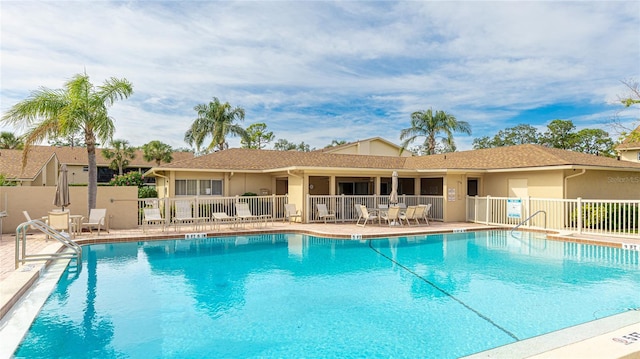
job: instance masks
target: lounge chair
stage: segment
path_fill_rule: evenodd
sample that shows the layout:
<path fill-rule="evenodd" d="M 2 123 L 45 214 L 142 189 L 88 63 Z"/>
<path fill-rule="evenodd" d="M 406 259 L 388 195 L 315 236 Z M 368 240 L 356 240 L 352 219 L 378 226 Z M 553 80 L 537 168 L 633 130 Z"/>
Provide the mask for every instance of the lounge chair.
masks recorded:
<path fill-rule="evenodd" d="M 390 206 L 387 212 L 382 214 L 381 213 L 381 218 L 385 220 L 389 226 L 394 225 L 398 223 L 402 226 L 402 222 L 401 222 L 399 217 L 400 207 L 396 206 Z"/>
<path fill-rule="evenodd" d="M 283 223 L 285 220 L 289 220 L 289 224 L 290 223 L 297 218 L 299 218 L 301 222 L 302 220 L 302 215 L 300 211 L 296 209 L 296 205 L 292 203 L 284 205 L 285 209 L 285 215 L 283 219 Z"/>
<path fill-rule="evenodd" d="M 222 224 L 229 224 L 231 228 L 232 227 L 236 225 L 236 218 L 228 215 L 224 212 L 214 212 L 216 213 L 212 213 L 212 224 L 214 229 L 216 229 L 220 230 Z"/>
<path fill-rule="evenodd" d="M 166 219 L 162 217 L 161 213 L 159 208 L 143 208 L 143 217 L 142 221 L 143 227 L 143 232 L 145 232 L 150 224 L 160 224 L 163 232 L 165 229 Z"/>
<path fill-rule="evenodd" d="M 326 204 L 322 203 L 317 203 L 319 204 L 316 204 L 318 215 L 318 216 L 322 221 L 323 219 L 325 224 L 326 224 L 327 220 L 333 218 L 335 224 L 336 222 L 337 224 L 337 218 L 335 213 L 328 210 Z"/>
<path fill-rule="evenodd" d="M 356 225 L 360 226 L 365 227 L 368 221 L 371 220 L 379 219 L 380 218 L 376 215 L 378 214 L 369 213 L 368 209 L 364 205 L 360 204 L 356 204 L 355 206 L 358 213 L 359 217 L 356 223 Z M 361 224 L 360 225 L 360 220 L 361 220 L 364 219 L 363 223 Z"/>
<path fill-rule="evenodd" d="M 91 234 L 94 228 L 97 228 L 98 235 L 100 234 L 100 230 L 103 229 L 109 232 L 106 215 L 107 209 L 91 209 L 87 222 L 82 221 L 81 226 L 83 228 L 88 227 Z"/>
<path fill-rule="evenodd" d="M 202 217 L 193 216 L 192 211 L 192 202 L 187 200 L 179 200 L 175 202 L 175 214 L 172 220 L 176 232 L 179 224 L 193 224 L 196 230 L 198 229 L 200 223 L 207 219 Z"/>
<path fill-rule="evenodd" d="M 265 227 L 268 219 L 271 215 L 256 215 L 252 214 L 248 203 L 235 203 L 236 211 L 236 217 L 240 223 L 260 223 L 263 219 Z"/>
<path fill-rule="evenodd" d="M 70 237 L 73 236 L 73 232 L 72 223 L 69 211 L 51 211 L 53 212 L 48 212 L 48 216 L 47 223 L 51 228 L 57 231 L 67 233 Z"/>

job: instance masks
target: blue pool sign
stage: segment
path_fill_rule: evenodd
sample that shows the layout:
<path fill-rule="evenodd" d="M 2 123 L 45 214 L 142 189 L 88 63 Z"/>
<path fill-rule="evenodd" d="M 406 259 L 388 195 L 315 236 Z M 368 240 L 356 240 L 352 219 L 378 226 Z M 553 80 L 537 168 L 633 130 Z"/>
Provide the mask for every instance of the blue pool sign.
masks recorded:
<path fill-rule="evenodd" d="M 507 199 L 507 214 L 508 218 L 521 218 L 522 204 L 522 203 L 521 199 Z"/>

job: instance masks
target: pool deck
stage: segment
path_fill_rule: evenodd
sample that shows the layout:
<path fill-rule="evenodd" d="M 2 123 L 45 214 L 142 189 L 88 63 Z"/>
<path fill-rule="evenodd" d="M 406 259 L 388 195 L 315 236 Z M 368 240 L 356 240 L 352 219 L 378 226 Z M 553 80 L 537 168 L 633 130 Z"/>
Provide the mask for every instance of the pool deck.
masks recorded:
<path fill-rule="evenodd" d="M 640 308 L 625 313 L 501 347 L 469 356 L 474 359 L 485 358 L 621 358 L 625 359 L 640 358 Z M 84 233 L 75 239 L 79 244 L 83 244 L 183 238 L 187 233 L 205 233 L 210 236 L 292 232 L 342 239 L 349 239 L 354 235 L 365 238 L 448 233 L 463 230 L 468 231 L 494 229 L 499 227 L 463 222 L 449 223 L 431 222 L 429 226 L 423 224 L 419 226 L 389 226 L 373 224 L 361 227 L 351 223 L 304 224 L 275 222 L 262 227 L 255 227 L 248 225 L 243 228 L 229 228 L 224 224 L 221 229 L 210 228 L 195 230 L 189 226 L 167 228 L 164 232 L 157 228 L 144 233 L 141 229 L 125 230 L 111 230 L 110 233 L 92 234 Z M 51 263 L 42 261 L 30 262 L 15 269 L 15 235 L 4 234 L 0 240 L 0 320 L 7 314 L 11 315 L 12 308 L 38 279 Z M 591 236 L 559 235 L 549 233 L 548 237 L 552 239 L 619 247 L 624 243 L 632 243 L 637 241 L 621 238 L 608 238 Z M 62 248 L 60 244 L 52 240 L 46 241 L 44 235 L 35 233 L 28 236 L 27 254 L 48 253 L 56 252 Z"/>

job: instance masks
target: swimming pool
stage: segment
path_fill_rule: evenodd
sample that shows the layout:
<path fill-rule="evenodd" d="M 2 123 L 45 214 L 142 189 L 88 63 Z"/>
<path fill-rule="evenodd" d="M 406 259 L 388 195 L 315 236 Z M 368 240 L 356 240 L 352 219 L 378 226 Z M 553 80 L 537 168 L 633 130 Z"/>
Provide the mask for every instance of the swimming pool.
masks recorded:
<path fill-rule="evenodd" d="M 547 240 L 533 234 L 519 233 L 516 238 L 501 230 L 355 241 L 328 239 L 296 234 L 281 234 L 93 245 L 84 248 L 81 273 L 65 272 L 15 354 L 19 357 L 128 357 L 132 358 L 167 357 L 400 357 L 455 358 L 640 307 L 637 289 L 640 279 L 638 252 Z"/>

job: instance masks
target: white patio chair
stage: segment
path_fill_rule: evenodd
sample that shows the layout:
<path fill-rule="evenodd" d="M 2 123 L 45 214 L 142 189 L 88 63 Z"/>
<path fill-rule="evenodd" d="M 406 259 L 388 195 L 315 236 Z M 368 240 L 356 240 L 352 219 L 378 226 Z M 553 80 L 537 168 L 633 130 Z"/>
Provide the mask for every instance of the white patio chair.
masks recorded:
<path fill-rule="evenodd" d="M 73 235 L 72 221 L 71 220 L 69 211 L 51 211 L 53 212 L 48 212 L 48 216 L 47 223 L 51 228 L 57 231 L 67 233 L 71 238 Z"/>
<path fill-rule="evenodd" d="M 109 232 L 106 215 L 107 210 L 105 208 L 101 209 L 91 209 L 88 220 L 84 223 L 84 216 L 82 219 L 81 228 L 89 228 L 90 233 L 92 234 L 93 228 L 97 228 L 98 235 L 100 234 L 100 230 L 103 229 Z"/>
<path fill-rule="evenodd" d="M 174 230 L 177 231 L 178 225 L 188 224 L 192 224 L 196 230 L 199 228 L 200 223 L 206 220 L 206 218 L 193 215 L 192 201 L 186 200 L 179 200 L 175 202 L 175 214 L 172 220 L 174 226 Z"/>
<path fill-rule="evenodd" d="M 417 206 L 408 206 L 403 214 L 402 211 L 399 215 L 399 219 L 400 221 L 404 220 L 407 224 L 409 226 L 411 225 L 410 221 L 413 220 L 418 220 L 415 218 L 415 214 Z"/>
<path fill-rule="evenodd" d="M 239 222 L 243 224 L 250 223 L 261 223 L 264 219 L 264 224 L 266 228 L 267 221 L 270 215 L 254 215 L 251 211 L 248 203 L 239 203 L 241 202 L 235 204 L 236 210 L 236 216 Z"/>
<path fill-rule="evenodd" d="M 381 218 L 385 220 L 389 226 L 397 224 L 403 225 L 399 218 L 400 207 L 396 206 L 390 206 L 387 212 L 382 214 L 381 213 Z"/>
<path fill-rule="evenodd" d="M 160 224 L 163 232 L 164 232 L 167 221 L 162 216 L 159 208 L 143 208 L 143 217 L 142 221 L 143 227 L 143 232 L 147 233 L 146 232 L 150 224 Z"/>
<path fill-rule="evenodd" d="M 300 211 L 296 209 L 296 205 L 293 203 L 289 204 L 285 204 L 285 215 L 283 219 L 283 222 L 288 219 L 290 224 L 292 223 L 292 219 L 294 220 L 299 217 L 300 221 L 302 221 L 302 215 Z"/>
<path fill-rule="evenodd" d="M 336 222 L 337 224 L 337 217 L 335 213 L 328 210 L 326 204 L 322 203 L 317 203 L 319 204 L 316 204 L 318 215 L 318 217 L 322 220 L 324 220 L 325 225 L 327 221 L 327 219 L 333 218 L 335 224 Z"/>
<path fill-rule="evenodd" d="M 222 224 L 229 224 L 229 228 L 235 227 L 236 223 L 236 218 L 228 215 L 227 213 L 223 212 L 215 212 L 213 213 L 212 214 L 212 223 L 213 229 L 217 229 L 220 230 Z"/>
<path fill-rule="evenodd" d="M 364 205 L 360 204 L 356 204 L 355 206 L 359 215 L 359 217 L 356 223 L 356 225 L 360 226 L 365 227 L 368 221 L 378 219 L 378 215 L 373 213 L 369 213 L 368 209 Z M 363 223 L 361 225 L 360 220 L 364 219 Z"/>

